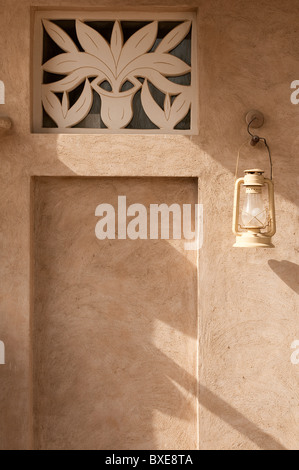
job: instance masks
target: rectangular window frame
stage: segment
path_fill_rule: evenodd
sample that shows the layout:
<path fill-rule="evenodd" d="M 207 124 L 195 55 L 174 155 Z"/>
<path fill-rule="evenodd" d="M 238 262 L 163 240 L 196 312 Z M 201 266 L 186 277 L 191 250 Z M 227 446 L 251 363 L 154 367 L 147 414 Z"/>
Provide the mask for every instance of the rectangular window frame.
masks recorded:
<path fill-rule="evenodd" d="M 33 12 L 32 58 L 32 116 L 31 127 L 32 133 L 51 134 L 128 134 L 157 134 L 198 135 L 198 103 L 199 99 L 198 80 L 198 69 L 197 16 L 196 11 L 166 12 L 124 11 L 120 12 L 114 11 L 94 11 L 74 10 L 75 11 L 39 9 Z M 43 127 L 43 109 L 41 101 L 42 91 L 43 71 L 41 66 L 42 62 L 43 48 L 43 32 L 42 19 L 52 20 L 65 19 L 78 19 L 82 21 L 102 20 L 113 21 L 152 21 L 156 20 L 165 21 L 182 21 L 192 20 L 191 53 L 191 90 L 192 102 L 190 114 L 190 129 L 185 130 L 179 129 L 166 130 L 164 129 L 124 129 L 84 128 L 47 128 Z"/>

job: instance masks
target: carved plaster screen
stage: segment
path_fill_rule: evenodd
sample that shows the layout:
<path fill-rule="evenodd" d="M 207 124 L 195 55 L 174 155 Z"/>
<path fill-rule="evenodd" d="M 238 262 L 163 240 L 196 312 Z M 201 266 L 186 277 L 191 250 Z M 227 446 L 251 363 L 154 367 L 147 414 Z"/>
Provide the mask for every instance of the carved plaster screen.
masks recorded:
<path fill-rule="evenodd" d="M 173 13 L 127 13 L 44 11 L 36 11 L 34 19 L 33 54 L 33 131 L 47 133 L 166 133 L 197 134 L 197 99 L 196 14 L 191 12 Z"/>

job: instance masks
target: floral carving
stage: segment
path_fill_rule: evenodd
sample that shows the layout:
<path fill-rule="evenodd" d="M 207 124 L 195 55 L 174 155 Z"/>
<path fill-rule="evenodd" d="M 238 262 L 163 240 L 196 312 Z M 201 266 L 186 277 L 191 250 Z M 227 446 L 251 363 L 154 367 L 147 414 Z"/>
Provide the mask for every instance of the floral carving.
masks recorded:
<path fill-rule="evenodd" d="M 60 128 L 72 127 L 81 122 L 89 113 L 93 103 L 93 89 L 101 97 L 101 118 L 108 129 L 124 129 L 133 118 L 133 98 L 141 88 L 141 104 L 147 116 L 160 129 L 172 130 L 189 112 L 191 105 L 191 87 L 175 83 L 167 78 L 181 76 L 191 72 L 191 66 L 171 53 L 186 37 L 191 27 L 191 21 L 186 21 L 173 28 L 159 43 L 153 50 L 158 35 L 158 21 L 154 21 L 141 28 L 124 43 L 122 27 L 119 21 L 114 22 L 110 43 L 97 31 L 80 20 L 76 20 L 76 32 L 77 38 L 84 52 L 80 51 L 73 39 L 61 28 L 49 20 L 43 20 L 44 27 L 50 37 L 64 52 L 52 58 L 42 65 L 43 70 L 52 74 L 62 75 L 65 77 L 52 83 L 42 85 L 42 102 L 45 111 Z M 164 110 L 157 104 L 150 91 L 149 82 L 165 95 Z M 81 95 L 75 104 L 69 105 L 69 93 L 84 83 L 84 87 Z M 126 91 L 122 91 L 123 86 L 128 81 L 132 87 Z M 105 82 L 109 83 L 111 91 L 108 91 L 101 86 Z M 62 100 L 57 95 L 58 93 L 62 94 Z"/>

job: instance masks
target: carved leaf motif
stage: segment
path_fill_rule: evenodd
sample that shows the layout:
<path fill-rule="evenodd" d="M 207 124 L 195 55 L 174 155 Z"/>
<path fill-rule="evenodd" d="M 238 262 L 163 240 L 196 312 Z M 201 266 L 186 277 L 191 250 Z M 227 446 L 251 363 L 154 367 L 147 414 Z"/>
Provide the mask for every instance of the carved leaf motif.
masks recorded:
<path fill-rule="evenodd" d="M 170 97 L 167 93 L 164 104 L 164 112 L 160 107 L 155 101 L 152 96 L 149 89 L 147 80 L 145 80 L 142 88 L 141 95 L 141 99 L 143 107 L 146 113 L 152 122 L 160 128 L 163 129 L 172 130 L 187 114 L 190 108 L 190 96 L 188 92 L 185 94 L 183 93 L 176 97 L 171 107 Z"/>
<path fill-rule="evenodd" d="M 91 67 L 82 67 L 60 80 L 43 86 L 51 91 L 56 92 L 63 92 L 65 91 L 70 92 L 76 88 L 89 77 L 93 77 L 95 74 L 97 75 L 96 82 L 100 82 L 105 80 L 106 76 L 98 71 L 98 69 L 95 73 L 95 69 Z"/>
<path fill-rule="evenodd" d="M 88 114 L 90 110 L 92 105 L 93 99 L 92 89 L 88 80 L 86 80 L 85 85 L 83 91 L 81 95 L 74 105 L 72 106 L 68 112 L 66 122 L 67 127 L 71 127 L 77 124 L 85 118 Z"/>
<path fill-rule="evenodd" d="M 115 21 L 111 37 L 111 51 L 114 58 L 115 64 L 117 65 L 123 45 L 123 36 L 122 29 L 121 29 L 119 21 Z"/>
<path fill-rule="evenodd" d="M 54 93 L 49 90 L 43 90 L 42 96 L 42 100 L 44 108 L 47 113 L 53 120 L 57 125 L 59 127 L 65 127 L 64 124 L 64 119 L 65 119 L 62 112 L 62 107 L 60 102 L 58 98 Z"/>
<path fill-rule="evenodd" d="M 136 76 L 140 75 L 140 69 L 146 70 L 150 71 L 152 69 L 164 75 L 169 76 L 178 76 L 183 75 L 191 71 L 191 67 L 180 59 L 174 56 L 167 54 L 149 53 L 139 57 L 129 64 L 122 72 L 121 77 L 123 77 L 129 74 Z M 148 78 L 146 74 L 144 78 Z"/>
<path fill-rule="evenodd" d="M 67 74 L 86 67 L 90 68 L 94 68 L 94 75 L 100 75 L 104 74 L 109 80 L 114 78 L 111 71 L 104 62 L 103 62 L 98 58 L 92 55 L 81 52 L 76 53 L 64 53 L 54 57 L 48 61 L 43 65 L 43 69 L 48 72 L 58 74 Z"/>
<path fill-rule="evenodd" d="M 80 57 L 82 57 L 82 53 L 64 53 L 56 56 L 51 59 L 44 64 L 43 67 L 44 70 L 51 73 L 62 74 L 66 74 L 72 72 L 80 67 Z"/>
<path fill-rule="evenodd" d="M 173 83 L 168 77 L 178 77 L 191 72 L 191 67 L 176 56 L 168 53 L 181 43 L 188 33 L 191 26 L 191 21 L 186 21 L 177 26 L 164 37 L 154 52 L 149 52 L 157 39 L 158 21 L 151 22 L 133 34 L 124 45 L 122 27 L 119 21 L 114 22 L 110 43 L 106 41 L 102 35 L 82 21 L 76 20 L 76 29 L 78 39 L 85 52 L 80 52 L 73 40 L 60 28 L 49 20 L 43 20 L 44 27 L 56 44 L 66 52 L 58 55 L 48 61 L 42 66 L 45 71 L 66 76 L 60 80 L 42 86 L 42 98 L 44 109 L 60 128 L 72 127 L 84 119 L 90 111 L 93 99 L 93 89 L 101 96 L 101 116 L 103 121 L 109 129 L 116 129 L 125 128 L 132 118 L 133 114 L 133 98 L 141 86 L 141 102 L 144 110 L 153 123 L 162 129 L 171 130 L 187 115 L 191 105 L 191 86 Z M 165 94 L 164 109 L 160 107 L 151 94 L 148 85 L 148 81 Z M 75 104 L 69 110 L 69 92 L 77 88 L 85 79 L 85 84 L 83 92 Z M 130 90 L 122 91 L 122 86 L 127 80 L 134 85 Z M 106 80 L 110 83 L 111 91 L 105 91 L 100 85 Z M 55 94 L 59 92 L 64 94 L 61 102 Z M 139 76 L 144 78 L 143 86 L 139 80 Z M 88 77 L 95 77 L 90 85 Z M 170 98 L 177 95 L 172 104 Z"/>
<path fill-rule="evenodd" d="M 50 21 L 46 20 L 43 20 L 43 24 L 46 30 L 49 35 L 58 46 L 62 49 L 67 52 L 78 52 L 78 49 L 76 45 L 67 33 L 66 33 L 58 26 Z"/>
<path fill-rule="evenodd" d="M 172 29 L 161 41 L 157 47 L 155 51 L 155 52 L 160 53 L 166 53 L 172 50 L 181 43 L 184 38 L 185 38 L 189 31 L 191 26 L 191 21 L 187 21 L 183 23 Z"/>
<path fill-rule="evenodd" d="M 189 86 L 177 84 L 173 82 L 170 81 L 166 78 L 160 73 L 152 69 L 153 70 L 150 70 L 144 71 L 144 75 L 147 75 L 148 80 L 157 88 L 165 94 L 169 93 L 173 95 L 175 95 L 184 92 Z"/>
<path fill-rule="evenodd" d="M 81 45 L 86 52 L 90 54 L 95 56 L 105 63 L 115 74 L 115 65 L 111 50 L 109 45 L 102 35 L 92 28 L 79 20 L 76 20 L 76 26 L 77 36 Z"/>
<path fill-rule="evenodd" d="M 171 103 L 169 94 L 167 93 L 165 98 L 164 105 L 164 111 L 166 119 L 169 120 L 170 116 L 171 108 Z"/>
<path fill-rule="evenodd" d="M 156 39 L 158 28 L 158 23 L 159 22 L 155 21 L 145 26 L 133 34 L 126 42 L 123 47 L 120 57 L 118 65 L 118 74 L 129 64 L 138 57 L 142 55 L 147 53 L 152 47 Z"/>
<path fill-rule="evenodd" d="M 154 124 L 160 128 L 164 128 L 167 126 L 167 122 L 166 117 L 164 112 L 156 102 L 153 98 L 151 94 L 149 89 L 147 80 L 145 80 L 141 91 L 141 99 L 142 105 L 147 115 Z"/>
<path fill-rule="evenodd" d="M 65 128 L 74 126 L 85 118 L 91 109 L 93 97 L 91 87 L 89 81 L 86 80 L 82 94 L 74 105 L 69 110 L 69 101 L 66 91 L 63 96 L 62 103 L 61 105 L 60 101 L 57 96 L 46 87 L 43 89 L 42 100 L 44 108 L 47 113 L 54 121 L 58 127 Z"/>
<path fill-rule="evenodd" d="M 189 89 L 187 93 L 182 93 L 178 96 L 175 99 L 171 107 L 170 117 L 173 129 L 179 122 L 180 122 L 184 119 L 188 112 L 190 108 L 191 102 Z"/>
<path fill-rule="evenodd" d="M 69 102 L 68 95 L 65 91 L 63 94 L 62 105 L 62 110 L 63 116 L 65 119 L 68 112 L 69 106 Z"/>
<path fill-rule="evenodd" d="M 80 69 L 70 74 L 64 78 L 60 80 L 47 85 L 48 88 L 52 91 L 57 92 L 72 91 L 84 81 L 85 81 L 86 77 L 85 73 L 81 73 L 86 69 Z"/>

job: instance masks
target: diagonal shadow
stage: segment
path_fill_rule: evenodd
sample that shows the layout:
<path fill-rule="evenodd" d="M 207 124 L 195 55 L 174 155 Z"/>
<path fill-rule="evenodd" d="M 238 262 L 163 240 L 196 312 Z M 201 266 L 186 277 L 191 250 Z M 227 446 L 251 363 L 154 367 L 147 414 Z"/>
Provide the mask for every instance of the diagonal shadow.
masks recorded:
<path fill-rule="evenodd" d="M 188 382 L 193 384 L 191 393 L 197 395 L 198 384 L 199 386 L 199 391 L 198 398 L 199 404 L 221 419 L 233 428 L 256 444 L 260 449 L 267 450 L 287 450 L 281 443 L 268 433 L 261 429 L 237 410 L 224 400 L 218 396 L 206 387 L 198 383 L 196 379 L 179 366 L 171 359 L 165 355 L 160 350 L 160 355 L 163 355 L 165 360 L 165 368 L 167 365 L 167 375 L 181 386 L 185 388 L 186 381 L 186 377 L 188 377 Z M 171 362 L 171 367 L 168 366 Z"/>
<path fill-rule="evenodd" d="M 255 443 L 260 448 L 264 450 L 287 450 L 284 446 L 277 441 L 274 437 L 261 429 L 242 414 L 207 388 L 201 385 L 200 388 L 199 403 L 215 415 L 219 416 L 224 421 L 232 427 Z"/>
<path fill-rule="evenodd" d="M 278 261 L 273 259 L 269 259 L 268 263 L 270 267 L 280 279 L 290 287 L 295 293 L 299 294 L 299 266 L 292 262 L 286 260 Z"/>

